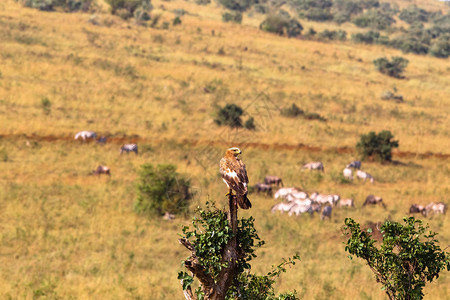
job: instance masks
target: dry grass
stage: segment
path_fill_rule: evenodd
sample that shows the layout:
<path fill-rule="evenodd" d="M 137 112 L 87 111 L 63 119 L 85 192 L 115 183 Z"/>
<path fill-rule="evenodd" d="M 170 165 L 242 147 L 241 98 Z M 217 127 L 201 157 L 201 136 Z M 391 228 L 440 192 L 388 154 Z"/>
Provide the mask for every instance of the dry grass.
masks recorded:
<path fill-rule="evenodd" d="M 163 21 L 169 21 L 175 16 L 169 11 L 182 8 L 191 13 L 182 17 L 183 23 L 167 30 L 138 27 L 102 12 L 98 13 L 101 26 L 90 25 L 88 14 L 45 13 L 23 7 L 11 0 L 0 3 L 0 134 L 5 135 L 0 140 L 0 184 L 1 214 L 0 264 L 4 266 L 0 279 L 0 289 L 5 299 L 181 299 L 180 286 L 175 276 L 187 254 L 176 241 L 180 223 L 187 224 L 188 220 L 178 218 L 173 224 L 137 215 L 132 210 L 135 194 L 136 172 L 143 163 L 175 163 L 179 171 L 191 177 L 196 193 L 193 208 L 210 199 L 222 206 L 224 187 L 217 173 L 217 162 L 225 148 L 233 144 L 242 144 L 251 183 L 256 183 L 268 174 L 281 175 L 287 185 L 301 186 L 308 191 L 333 192 L 356 199 L 357 208 L 353 210 L 335 210 L 332 221 L 320 223 L 317 216 L 288 217 L 269 213 L 274 200 L 255 195 L 250 197 L 255 207 L 242 215 L 253 214 L 260 236 L 268 243 L 259 252 L 253 268 L 255 272 L 266 272 L 283 257 L 299 252 L 303 261 L 284 275 L 278 285 L 280 290 L 296 289 L 303 299 L 383 299 L 384 295 L 368 269 L 359 261 L 346 259 L 340 229 L 344 218 L 350 216 L 363 224 L 369 221 L 401 220 L 412 203 L 447 202 L 450 171 L 447 159 L 417 156 L 393 157 L 407 165 L 383 165 L 364 162 L 364 168 L 376 178 L 375 185 L 359 183 L 345 184 L 339 180 L 343 166 L 356 157 L 356 153 L 337 151 L 339 146 L 353 148 L 361 133 L 390 129 L 400 142 L 399 151 L 449 153 L 449 129 L 450 61 L 424 56 L 404 55 L 399 51 L 378 46 L 355 45 L 350 42 L 328 44 L 280 37 L 261 32 L 256 27 L 263 16 L 244 17 L 244 26 L 221 23 L 221 9 L 214 4 L 202 8 L 186 1 L 154 2 L 155 13 L 161 13 Z M 246 108 L 246 117 L 253 116 L 258 126 L 257 132 L 233 131 L 217 127 L 213 122 L 216 106 L 234 102 Z M 371 64 L 375 57 L 401 55 L 410 61 L 403 80 L 389 78 L 378 73 Z M 326 117 L 326 122 L 281 117 L 278 110 L 293 103 L 310 112 L 317 112 Z M 73 134 L 86 128 L 116 137 L 104 146 L 72 141 Z M 443 248 L 450 243 L 450 220 L 447 214 L 426 220 L 439 235 Z M 447 299 L 450 294 L 448 273 L 425 289 L 427 299 Z M 395 86 L 407 101 L 403 105 L 380 100 L 380 93 Z M 371 193 L 382 196 L 389 208 L 361 208 L 364 198 Z M 303 163 L 320 159 L 325 165 L 324 175 L 300 171 Z M 118 155 L 120 143 L 138 140 L 141 154 Z M 88 176 L 98 164 L 107 164 L 112 170 L 111 178 Z M 51 102 L 51 113 L 46 115 L 40 103 L 46 96 Z M 305 23 L 305 28 L 328 29 L 327 25 Z M 295 148 L 299 143 L 324 149 Z M 353 33 L 352 24 L 342 28 Z M 203 90 L 206 86 L 214 88 L 209 94 Z M 427 1 L 425 5 L 438 5 L 436 1 Z"/>

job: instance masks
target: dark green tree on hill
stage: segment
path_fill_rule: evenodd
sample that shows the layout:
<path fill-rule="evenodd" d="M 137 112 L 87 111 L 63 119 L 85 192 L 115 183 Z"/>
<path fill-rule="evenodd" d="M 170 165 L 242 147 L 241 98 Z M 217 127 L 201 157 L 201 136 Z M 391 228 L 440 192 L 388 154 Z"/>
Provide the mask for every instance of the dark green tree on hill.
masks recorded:
<path fill-rule="evenodd" d="M 369 132 L 368 134 L 364 134 L 360 136 L 360 141 L 357 143 L 356 148 L 358 152 L 361 156 L 363 160 L 370 158 L 375 159 L 381 161 L 392 161 L 392 148 L 398 148 L 399 144 L 398 141 L 392 140 L 394 137 L 390 131 L 383 130 L 378 135 L 374 132 Z"/>
<path fill-rule="evenodd" d="M 389 76 L 397 78 L 402 78 L 402 74 L 409 62 L 408 60 L 401 57 L 393 57 L 390 62 L 386 57 L 382 57 L 384 58 L 379 58 L 373 61 L 373 63 L 379 72 L 380 72 Z"/>
<path fill-rule="evenodd" d="M 419 300 L 424 298 L 423 290 L 426 283 L 438 278 L 441 271 L 445 269 L 450 270 L 450 253 L 443 251 L 439 246 L 436 237 L 437 233 L 430 231 L 426 233 L 428 226 L 423 226 L 421 221 L 413 217 L 407 218 L 403 218 L 404 224 L 387 221 L 380 228 L 383 238 L 380 248 L 374 246 L 375 240 L 370 236 L 371 229 L 366 232 L 361 230 L 360 225 L 350 218 L 346 218 L 343 230 L 344 235 L 349 236 L 345 249 L 350 254 L 363 259 L 374 273 L 377 282 L 381 283 L 390 300 Z"/>

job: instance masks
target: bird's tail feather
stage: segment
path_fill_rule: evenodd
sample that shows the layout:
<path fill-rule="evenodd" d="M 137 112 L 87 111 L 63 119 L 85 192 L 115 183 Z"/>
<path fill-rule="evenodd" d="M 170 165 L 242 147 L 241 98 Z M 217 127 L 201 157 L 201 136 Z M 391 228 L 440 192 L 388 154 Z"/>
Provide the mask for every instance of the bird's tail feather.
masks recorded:
<path fill-rule="evenodd" d="M 248 209 L 252 207 L 251 203 L 248 198 L 247 193 L 243 195 L 237 195 L 237 201 L 239 206 L 243 209 Z"/>

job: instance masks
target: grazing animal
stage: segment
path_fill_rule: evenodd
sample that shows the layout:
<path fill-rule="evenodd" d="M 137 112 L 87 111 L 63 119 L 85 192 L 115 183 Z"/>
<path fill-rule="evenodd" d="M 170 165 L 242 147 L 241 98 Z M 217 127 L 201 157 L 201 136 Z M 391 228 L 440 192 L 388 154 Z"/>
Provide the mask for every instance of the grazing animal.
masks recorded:
<path fill-rule="evenodd" d="M 127 153 L 131 152 L 135 152 L 136 156 L 138 153 L 138 148 L 137 144 L 124 144 L 120 149 L 120 154 L 124 153 L 122 152 L 127 152 Z"/>
<path fill-rule="evenodd" d="M 361 167 L 361 161 L 352 161 L 351 163 L 346 166 L 346 168 L 351 168 L 360 169 Z"/>
<path fill-rule="evenodd" d="M 240 149 L 236 147 L 233 147 L 228 149 L 225 153 L 224 157 L 220 161 L 220 173 L 224 182 L 227 186 L 229 191 L 228 190 L 227 196 L 232 194 L 233 190 L 237 193 L 235 198 L 237 202 L 242 209 L 248 209 L 252 206 L 247 196 L 248 192 L 248 182 L 249 182 L 245 165 L 238 157 L 242 153 Z"/>
<path fill-rule="evenodd" d="M 257 183 L 254 187 L 257 193 L 263 192 L 269 194 L 273 193 L 272 192 L 272 186 L 271 186 L 267 184 L 261 183 Z"/>
<path fill-rule="evenodd" d="M 363 206 L 370 205 L 374 205 L 379 204 L 386 208 L 385 204 L 383 202 L 382 198 L 378 196 L 370 195 L 366 198 L 366 199 L 363 205 Z"/>
<path fill-rule="evenodd" d="M 106 144 L 107 140 L 107 137 L 103 136 L 101 136 L 97 141 L 98 144 Z"/>
<path fill-rule="evenodd" d="M 356 177 L 364 180 L 364 183 L 368 178 L 372 184 L 373 182 L 374 184 L 374 179 L 369 173 L 359 170 L 357 170 L 356 175 Z"/>
<path fill-rule="evenodd" d="M 291 216 L 294 214 L 297 216 L 299 215 L 307 212 L 311 214 L 312 216 L 313 210 L 312 212 L 311 200 L 306 200 L 304 201 L 294 201 L 294 204 L 289 211 L 288 215 Z"/>
<path fill-rule="evenodd" d="M 175 219 L 175 215 L 168 212 L 166 212 L 163 217 L 164 220 L 170 221 L 174 219 Z"/>
<path fill-rule="evenodd" d="M 107 166 L 99 165 L 96 170 L 92 170 L 93 174 L 97 175 L 104 174 L 110 175 L 110 170 Z"/>
<path fill-rule="evenodd" d="M 315 192 L 311 195 L 311 199 L 315 202 L 321 204 L 327 204 L 334 205 L 339 201 L 340 197 L 339 195 L 333 194 L 319 194 Z"/>
<path fill-rule="evenodd" d="M 445 214 L 447 209 L 447 205 L 442 202 L 437 202 L 439 203 L 432 202 L 426 206 L 424 210 L 422 210 L 422 214 L 426 217 L 431 213 L 436 214 Z"/>
<path fill-rule="evenodd" d="M 302 169 L 315 170 L 319 170 L 323 172 L 324 171 L 324 167 L 322 162 L 312 162 L 305 164 L 302 168 Z"/>
<path fill-rule="evenodd" d="M 348 165 L 347 168 L 346 167 L 343 171 L 343 174 L 344 178 L 348 179 L 349 180 L 353 180 L 353 174 L 352 169 L 348 168 Z"/>
<path fill-rule="evenodd" d="M 298 190 L 297 188 L 293 187 L 284 187 L 286 188 L 281 188 L 276 191 L 274 195 L 275 200 L 276 199 L 281 198 L 287 198 L 285 197 L 293 192 L 297 192 Z"/>
<path fill-rule="evenodd" d="M 283 186 L 283 183 L 281 178 L 276 176 L 266 176 L 264 180 L 264 183 L 268 185 L 270 185 L 274 184 L 278 187 L 279 185 Z"/>
<path fill-rule="evenodd" d="M 76 140 L 81 137 L 83 140 L 84 142 L 87 139 L 95 139 L 97 135 L 96 134 L 95 132 L 91 131 L 79 131 L 75 136 L 75 140 Z"/>
<path fill-rule="evenodd" d="M 327 206 L 324 207 L 321 214 L 321 218 L 322 222 L 325 218 L 327 218 L 331 219 L 332 207 L 327 205 Z"/>
<path fill-rule="evenodd" d="M 286 212 L 290 211 L 290 210 L 295 204 L 295 202 L 283 202 L 276 204 L 273 207 L 272 205 L 271 212 L 273 213 L 277 211 Z"/>
<path fill-rule="evenodd" d="M 342 199 L 338 202 L 337 206 L 340 207 L 354 207 L 354 200 L 352 199 Z"/>
<path fill-rule="evenodd" d="M 303 200 L 308 198 L 308 194 L 302 191 L 293 191 L 285 196 L 285 199 L 288 201 Z"/>
<path fill-rule="evenodd" d="M 410 214 L 415 213 L 422 213 L 425 208 L 424 206 L 416 204 L 412 204 L 409 211 Z"/>

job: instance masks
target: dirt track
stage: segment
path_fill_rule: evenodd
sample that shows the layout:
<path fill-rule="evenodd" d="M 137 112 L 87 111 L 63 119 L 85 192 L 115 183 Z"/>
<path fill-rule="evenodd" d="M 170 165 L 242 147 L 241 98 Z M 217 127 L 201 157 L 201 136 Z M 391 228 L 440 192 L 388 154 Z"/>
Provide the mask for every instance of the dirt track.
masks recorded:
<path fill-rule="evenodd" d="M 264 150 L 268 150 L 272 149 L 277 150 L 299 150 L 313 152 L 335 152 L 343 154 L 355 153 L 355 149 L 346 146 L 342 147 L 325 147 L 300 144 L 284 144 L 274 143 L 272 144 L 253 142 L 247 143 L 235 143 L 236 146 L 250 148 L 255 148 Z M 13 135 L 0 135 L 0 139 L 9 139 L 13 140 L 22 138 L 30 141 L 47 142 L 61 141 L 74 142 L 82 142 L 80 141 L 75 141 L 72 135 L 68 136 L 57 136 L 53 135 L 45 136 L 18 134 Z M 160 144 L 165 142 L 165 139 L 159 140 L 143 138 L 137 135 L 129 135 L 131 136 L 108 137 L 107 143 L 119 144 L 130 143 L 139 143 Z M 429 152 L 423 153 L 419 153 L 408 151 L 397 151 L 393 150 L 393 157 L 398 158 L 412 158 L 410 157 L 427 158 L 434 157 L 440 159 L 446 159 L 450 158 L 450 154 Z M 178 141 L 181 144 L 192 146 L 220 146 L 227 147 L 228 143 L 218 140 L 210 140 L 208 141 L 190 140 L 183 139 Z"/>

